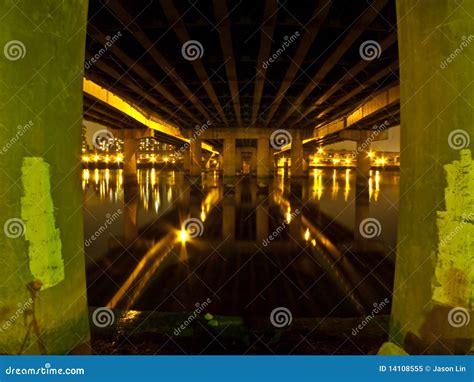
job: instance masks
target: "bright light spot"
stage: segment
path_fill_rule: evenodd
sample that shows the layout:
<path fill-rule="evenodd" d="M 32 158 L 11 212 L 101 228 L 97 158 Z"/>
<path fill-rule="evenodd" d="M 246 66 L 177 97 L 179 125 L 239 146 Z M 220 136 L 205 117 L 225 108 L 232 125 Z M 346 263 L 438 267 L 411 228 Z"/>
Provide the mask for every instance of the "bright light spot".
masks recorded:
<path fill-rule="evenodd" d="M 96 162 L 99 160 L 99 156 L 97 155 L 96 156 L 95 154 L 94 159 Z"/>
<path fill-rule="evenodd" d="M 372 158 L 374 154 L 372 154 L 374 153 L 370 151 L 368 154 L 368 157 L 371 158 Z"/>
<path fill-rule="evenodd" d="M 206 214 L 204 210 L 202 211 L 201 212 L 201 216 L 200 214 L 201 221 L 202 221 L 204 222 L 206 218 Z"/>
<path fill-rule="evenodd" d="M 310 237 L 310 232 L 308 227 L 307 230 L 305 232 L 304 237 L 306 241 L 308 241 Z"/>
<path fill-rule="evenodd" d="M 319 153 L 317 154 L 323 154 L 324 152 L 323 148 L 318 148 L 317 152 Z"/>
<path fill-rule="evenodd" d="M 89 161 L 89 157 L 87 155 L 83 155 L 85 156 L 82 156 L 82 160 L 87 163 Z"/>
<path fill-rule="evenodd" d="M 188 239 L 188 234 L 186 230 L 184 229 L 182 229 L 179 234 L 180 239 L 184 244 Z"/>
<path fill-rule="evenodd" d="M 312 238 L 311 243 L 313 246 L 316 246 L 316 241 L 317 240 L 313 239 Z"/>

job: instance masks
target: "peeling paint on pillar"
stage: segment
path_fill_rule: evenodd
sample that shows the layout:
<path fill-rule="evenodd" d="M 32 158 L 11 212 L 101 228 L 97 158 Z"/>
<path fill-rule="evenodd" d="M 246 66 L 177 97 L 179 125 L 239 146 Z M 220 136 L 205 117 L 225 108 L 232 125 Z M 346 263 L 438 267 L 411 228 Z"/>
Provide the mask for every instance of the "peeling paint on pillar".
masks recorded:
<path fill-rule="evenodd" d="M 29 244 L 28 253 L 30 269 L 31 273 L 35 279 L 40 281 L 44 290 L 56 285 L 64 280 L 64 264 L 61 253 L 61 242 L 59 229 L 55 228 L 55 223 L 52 198 L 51 198 L 49 166 L 41 157 L 25 157 L 23 161 L 22 172 L 22 183 L 24 191 L 24 195 L 21 199 L 21 216 L 25 224 L 25 237 Z"/>
<path fill-rule="evenodd" d="M 471 157 L 471 151 L 466 149 L 460 151 L 460 159 L 444 166 L 447 176 L 447 186 L 445 190 L 445 199 L 446 211 L 438 211 L 437 225 L 438 229 L 438 249 L 436 258 L 435 275 L 433 282 L 433 300 L 441 304 L 468 308 L 473 305 L 474 276 L 474 162 Z"/>

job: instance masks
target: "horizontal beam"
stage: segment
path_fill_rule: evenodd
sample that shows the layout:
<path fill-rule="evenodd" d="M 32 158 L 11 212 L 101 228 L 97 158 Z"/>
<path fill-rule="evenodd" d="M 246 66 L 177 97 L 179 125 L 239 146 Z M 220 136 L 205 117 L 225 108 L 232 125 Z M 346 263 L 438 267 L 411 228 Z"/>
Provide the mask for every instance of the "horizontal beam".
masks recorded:
<path fill-rule="evenodd" d="M 92 81 L 85 78 L 83 80 L 83 91 L 90 96 L 104 103 L 110 107 L 132 118 L 146 127 L 172 137 L 176 140 L 180 141 L 183 143 L 189 143 L 190 140 L 182 136 L 179 129 L 161 120 L 155 116 L 148 116 L 134 106 L 115 94 Z M 202 146 L 205 150 L 217 153 L 212 146 L 211 146 L 203 142 Z"/>

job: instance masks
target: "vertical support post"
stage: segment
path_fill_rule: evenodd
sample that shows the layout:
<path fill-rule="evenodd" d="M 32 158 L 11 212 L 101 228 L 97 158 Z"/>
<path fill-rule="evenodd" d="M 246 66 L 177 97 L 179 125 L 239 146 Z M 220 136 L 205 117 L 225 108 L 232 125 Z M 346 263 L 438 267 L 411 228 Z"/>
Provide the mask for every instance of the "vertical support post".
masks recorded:
<path fill-rule="evenodd" d="M 202 153 L 201 140 L 199 139 L 194 139 L 191 141 L 190 154 L 191 159 L 190 174 L 192 176 L 200 176 L 202 171 Z"/>
<path fill-rule="evenodd" d="M 133 129 L 123 129 L 122 134 L 124 141 L 124 181 L 128 183 L 131 182 L 136 183 L 137 169 L 137 155 L 139 140 L 137 137 L 137 132 Z"/>
<path fill-rule="evenodd" d="M 270 173 L 271 168 L 270 155 L 269 138 L 259 138 L 257 141 L 257 178 L 265 178 L 270 176 L 271 172 Z"/>
<path fill-rule="evenodd" d="M 224 145 L 222 155 L 223 153 L 223 173 L 224 177 L 229 177 L 227 178 L 235 177 L 236 173 L 235 154 L 236 153 L 235 138 L 229 138 L 224 138 Z"/>
<path fill-rule="evenodd" d="M 291 177 L 294 178 L 303 177 L 303 147 L 300 130 L 297 129 L 292 131 L 291 154 Z"/>
<path fill-rule="evenodd" d="M 400 211 L 398 231 L 398 247 L 391 322 L 391 339 L 410 353 L 419 354 L 467 353 L 471 349 L 474 336 L 474 274 L 473 270 L 474 246 L 474 191 L 471 183 L 474 178 L 474 165 L 470 148 L 474 137 L 474 86 L 472 82 L 472 64 L 474 54 L 470 44 L 474 37 L 465 32 L 472 29 L 473 2 L 463 2 L 462 8 L 455 2 L 435 2 L 423 0 L 414 3 L 400 0 L 397 5 L 401 84 L 401 168 Z"/>
<path fill-rule="evenodd" d="M 72 1 L 58 2 L 54 0 L 13 2 L 0 0 L 3 16 L 0 28 L 2 39 L 2 56 L 0 60 L 0 110 L 2 127 L 0 131 L 0 192 L 2 200 L 0 215 L 0 252 L 3 260 L 0 270 L 0 353 L 13 354 L 62 354 L 81 351 L 89 341 L 89 326 L 86 293 L 80 157 L 81 153 L 82 87 L 87 13 L 87 1 Z"/>
<path fill-rule="evenodd" d="M 356 175 L 355 206 L 355 213 L 354 236 L 356 251 L 363 251 L 367 249 L 367 239 L 361 226 L 361 225 L 365 219 L 369 218 L 370 199 L 369 190 L 369 184 L 371 164 L 371 158 L 369 157 L 370 147 L 366 140 L 361 139 L 357 140 Z"/>

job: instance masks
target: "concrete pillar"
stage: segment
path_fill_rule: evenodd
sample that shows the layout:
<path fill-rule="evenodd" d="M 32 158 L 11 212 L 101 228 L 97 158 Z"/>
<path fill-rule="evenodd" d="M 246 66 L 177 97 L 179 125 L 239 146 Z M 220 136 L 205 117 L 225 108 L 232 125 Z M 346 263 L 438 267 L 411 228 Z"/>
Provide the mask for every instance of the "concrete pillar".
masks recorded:
<path fill-rule="evenodd" d="M 191 168 L 191 158 L 190 147 L 188 147 L 183 153 L 183 169 L 185 173 L 189 173 Z"/>
<path fill-rule="evenodd" d="M 2 259 L 0 273 L 0 354 L 64 354 L 70 352 L 81 352 L 80 347 L 89 341 L 89 325 L 86 292 L 80 159 L 81 155 L 82 89 L 87 11 L 87 1 L 59 2 L 53 0 L 13 2 L 2 0 L 0 6 L 2 13 L 0 32 L 2 39 L 2 56 L 0 60 L 0 113 L 3 127 L 0 131 L 0 182 L 2 205 L 0 212 L 0 251 Z"/>
<path fill-rule="evenodd" d="M 136 129 L 125 129 L 121 131 L 124 142 L 124 182 L 136 182 L 137 164 L 137 154 L 139 142 L 139 136 Z"/>
<path fill-rule="evenodd" d="M 190 151 L 191 162 L 190 167 L 190 175 L 193 176 L 200 176 L 202 171 L 202 153 L 201 140 L 199 139 L 194 139 L 189 143 L 191 144 Z"/>
<path fill-rule="evenodd" d="M 474 54 L 465 33 L 473 27 L 470 15 L 474 14 L 474 2 L 463 2 L 461 7 L 455 2 L 433 2 L 429 0 L 421 0 L 416 3 L 400 0 L 397 4 L 401 86 L 401 180 L 397 256 L 390 332 L 392 340 L 412 354 L 467 353 L 472 347 L 474 335 L 474 274 L 473 270 L 474 248 L 474 191 L 472 180 L 474 176 L 474 164 L 468 142 L 474 140 L 474 88 L 472 82 L 472 65 Z"/>
<path fill-rule="evenodd" d="M 235 177 L 236 173 L 236 153 L 235 138 L 225 138 L 224 140 L 223 151 L 222 156 L 223 154 L 223 173 L 224 177 Z"/>
<path fill-rule="evenodd" d="M 368 239 L 362 225 L 365 219 L 369 218 L 370 197 L 369 188 L 369 184 L 371 164 L 371 160 L 369 156 L 370 146 L 366 140 L 360 139 L 357 142 L 356 169 L 355 211 L 354 235 L 356 251 L 361 252 L 365 251 L 368 247 Z"/>
<path fill-rule="evenodd" d="M 292 134 L 291 151 L 291 178 L 303 177 L 304 173 L 303 172 L 303 147 L 300 130 L 293 130 L 291 136 Z"/>
<path fill-rule="evenodd" d="M 138 185 L 137 181 L 133 181 L 133 179 L 129 179 L 129 181 L 124 181 L 124 217 L 123 221 L 124 239 L 124 244 L 128 246 L 132 245 L 136 240 L 138 236 L 138 225 L 137 221 L 138 213 L 138 202 L 139 198 L 138 193 Z"/>
<path fill-rule="evenodd" d="M 269 138 L 259 138 L 257 141 L 257 164 L 256 162 L 257 170 L 257 178 L 264 178 L 273 175 L 272 167 L 271 169 L 272 164 L 270 160 L 270 153 Z"/>

